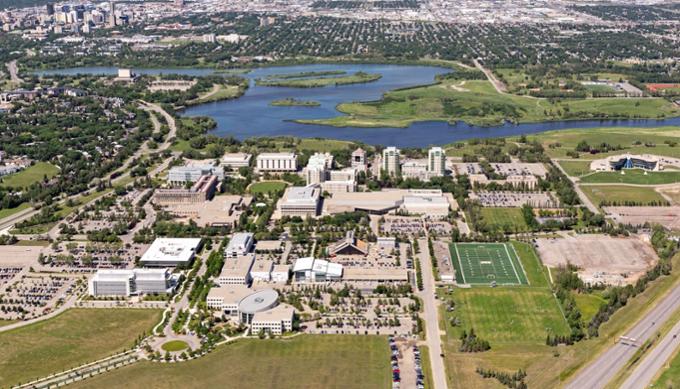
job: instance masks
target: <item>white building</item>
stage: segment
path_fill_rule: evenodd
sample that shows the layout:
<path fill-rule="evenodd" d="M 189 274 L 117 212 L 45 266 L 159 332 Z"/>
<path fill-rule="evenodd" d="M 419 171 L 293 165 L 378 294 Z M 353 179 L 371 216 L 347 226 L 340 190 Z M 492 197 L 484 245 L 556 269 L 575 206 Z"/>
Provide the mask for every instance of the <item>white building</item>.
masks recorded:
<path fill-rule="evenodd" d="M 219 181 L 224 180 L 224 171 L 221 166 L 205 165 L 195 165 L 191 166 L 181 166 L 170 168 L 167 179 L 168 183 L 175 186 L 180 185 L 184 185 L 188 182 L 194 183 L 199 180 L 202 176 L 209 175 L 215 175 Z"/>
<path fill-rule="evenodd" d="M 395 147 L 389 147 L 384 149 L 382 155 L 382 164 L 381 168 L 384 173 L 390 176 L 400 176 L 400 150 Z"/>
<path fill-rule="evenodd" d="M 238 311 L 239 303 L 246 297 L 253 294 L 253 290 L 244 285 L 229 285 L 227 286 L 212 287 L 207 295 L 206 304 L 208 308 L 218 310 L 223 312 L 227 315 L 232 317 L 238 321 L 239 317 Z"/>
<path fill-rule="evenodd" d="M 250 277 L 253 281 L 270 282 L 271 280 L 274 261 L 270 260 L 258 259 L 253 264 L 250 271 Z"/>
<path fill-rule="evenodd" d="M 254 253 L 249 255 L 241 256 L 235 259 L 226 260 L 216 282 L 219 286 L 232 285 L 250 285 L 252 280 L 250 274 L 254 261 L 255 257 Z"/>
<path fill-rule="evenodd" d="M 293 172 L 297 171 L 297 155 L 294 153 L 263 153 L 258 155 L 256 160 L 257 164 L 257 172 Z"/>
<path fill-rule="evenodd" d="M 271 281 L 277 283 L 285 283 L 289 281 L 290 275 L 290 265 L 280 264 L 274 266 L 271 272 Z"/>
<path fill-rule="evenodd" d="M 310 185 L 312 186 L 300 187 L 291 187 L 287 188 L 282 198 L 278 204 L 279 212 L 281 216 L 297 216 L 301 217 L 316 216 L 319 214 L 321 190 L 318 186 Z"/>
<path fill-rule="evenodd" d="M 154 267 L 174 267 L 179 266 L 184 267 L 188 267 L 194 259 L 196 252 L 200 248 L 202 239 L 198 238 L 157 238 L 143 255 L 140 260 L 141 266 Z"/>
<path fill-rule="evenodd" d="M 352 153 L 351 158 L 351 167 L 359 171 L 367 171 L 366 152 L 362 148 L 358 148 Z"/>
<path fill-rule="evenodd" d="M 308 283 L 334 281 L 342 279 L 343 267 L 341 264 L 332 263 L 328 261 L 324 260 L 308 257 L 306 258 L 299 258 L 294 265 L 293 270 L 295 282 L 300 283 Z"/>
<path fill-rule="evenodd" d="M 289 332 L 293 330 L 294 308 L 284 304 L 281 304 L 269 310 L 255 313 L 251 320 L 251 334 L 257 334 L 261 331 L 268 332 L 274 335 L 280 335 L 285 332 Z"/>
<path fill-rule="evenodd" d="M 225 250 L 225 257 L 230 258 L 236 258 L 248 254 L 252 249 L 255 243 L 254 239 L 254 235 L 251 233 L 240 232 L 242 233 L 235 233 L 230 240 Z"/>
<path fill-rule="evenodd" d="M 433 176 L 444 176 L 446 172 L 446 156 L 444 150 L 440 147 L 432 147 L 428 152 L 428 172 L 432 173 Z"/>
<path fill-rule="evenodd" d="M 89 294 L 92 296 L 127 296 L 139 294 L 164 293 L 170 292 L 172 288 L 170 280 L 170 271 L 167 269 L 100 269 L 89 281 Z"/>
<path fill-rule="evenodd" d="M 243 167 L 248 167 L 252 158 L 252 154 L 242 153 L 226 153 L 221 160 L 221 165 L 226 168 L 233 169 L 237 169 Z"/>

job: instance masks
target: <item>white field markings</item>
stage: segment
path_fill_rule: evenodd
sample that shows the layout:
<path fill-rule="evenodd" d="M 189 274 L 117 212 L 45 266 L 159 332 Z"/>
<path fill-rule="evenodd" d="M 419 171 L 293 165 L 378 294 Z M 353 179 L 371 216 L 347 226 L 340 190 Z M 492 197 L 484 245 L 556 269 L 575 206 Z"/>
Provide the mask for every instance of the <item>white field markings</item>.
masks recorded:
<path fill-rule="evenodd" d="M 518 254 L 514 246 L 510 243 L 508 243 L 511 247 L 519 264 L 527 282 L 527 285 L 530 285 L 530 281 L 529 281 L 527 273 L 523 266 L 521 259 Z"/>
<path fill-rule="evenodd" d="M 507 255 L 507 257 L 510 262 L 516 277 L 517 282 L 521 285 L 521 280 L 517 271 L 510 255 L 507 245 L 504 244 L 505 251 Z"/>
<path fill-rule="evenodd" d="M 465 279 L 465 272 L 462 265 L 461 258 L 459 253 L 457 244 L 454 244 L 455 249 L 461 272 L 461 275 L 463 279 L 463 283 L 465 284 L 467 283 Z"/>

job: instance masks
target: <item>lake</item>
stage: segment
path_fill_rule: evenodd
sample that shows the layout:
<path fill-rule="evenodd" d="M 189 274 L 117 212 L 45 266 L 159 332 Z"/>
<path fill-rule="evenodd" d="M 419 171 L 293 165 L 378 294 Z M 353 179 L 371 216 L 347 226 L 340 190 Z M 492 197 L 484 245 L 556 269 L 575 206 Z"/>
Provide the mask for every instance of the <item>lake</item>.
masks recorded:
<path fill-rule="evenodd" d="M 337 104 L 346 102 L 379 100 L 386 91 L 432 83 L 436 75 L 452 71 L 442 67 L 368 64 L 311 64 L 295 66 L 257 68 L 242 76 L 250 79 L 250 87 L 243 96 L 237 99 L 204 104 L 188 108 L 181 114 L 189 116 L 211 116 L 217 121 L 217 128 L 210 133 L 220 136 L 232 136 L 238 139 L 262 136 L 294 136 L 304 138 L 316 137 L 358 141 L 370 144 L 392 145 L 400 147 L 423 147 L 431 145 L 441 145 L 473 138 L 512 136 L 564 129 L 606 127 L 639 127 L 680 126 L 680 118 L 637 120 L 602 120 L 562 121 L 520 124 L 507 124 L 489 127 L 472 126 L 462 122 L 451 124 L 444 122 L 417 122 L 406 128 L 372 128 L 350 127 L 337 128 L 328 126 L 300 124 L 291 121 L 297 119 L 318 119 L 334 117 L 340 114 L 336 109 Z M 341 70 L 351 73 L 359 71 L 382 74 L 382 79 L 370 83 L 318 88 L 288 88 L 256 86 L 255 79 L 277 74 L 326 71 Z M 36 74 L 95 74 L 110 75 L 118 73 L 116 67 L 87 67 L 40 72 Z M 178 74 L 198 76 L 214 73 L 212 69 L 134 69 L 137 74 Z M 270 102 L 285 98 L 318 101 L 321 105 L 317 107 L 271 107 Z"/>

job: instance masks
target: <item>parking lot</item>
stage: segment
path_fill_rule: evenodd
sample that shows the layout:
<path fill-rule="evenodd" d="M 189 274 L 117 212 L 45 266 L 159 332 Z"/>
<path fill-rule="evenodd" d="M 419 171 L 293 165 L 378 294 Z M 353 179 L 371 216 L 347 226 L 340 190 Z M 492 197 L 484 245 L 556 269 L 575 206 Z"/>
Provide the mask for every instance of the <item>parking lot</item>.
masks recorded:
<path fill-rule="evenodd" d="M 526 204 L 536 208 L 559 208 L 559 202 L 555 196 L 547 192 L 528 192 L 490 191 L 482 191 L 478 192 L 474 192 L 470 194 L 470 199 L 479 201 L 483 206 L 490 207 L 520 207 Z"/>

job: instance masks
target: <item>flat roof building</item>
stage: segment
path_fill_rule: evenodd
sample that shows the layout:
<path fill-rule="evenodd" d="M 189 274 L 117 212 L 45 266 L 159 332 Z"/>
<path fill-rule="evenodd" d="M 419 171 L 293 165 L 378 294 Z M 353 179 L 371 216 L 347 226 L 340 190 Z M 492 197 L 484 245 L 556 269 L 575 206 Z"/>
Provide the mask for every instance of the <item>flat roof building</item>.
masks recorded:
<path fill-rule="evenodd" d="M 301 217 L 316 216 L 319 214 L 320 202 L 320 187 L 313 185 L 303 187 L 291 187 L 287 188 L 283 196 L 279 202 L 278 206 L 281 216 L 297 216 Z"/>
<path fill-rule="evenodd" d="M 593 171 L 620 171 L 626 169 L 641 169 L 651 171 L 658 171 L 663 170 L 665 166 L 671 166 L 676 168 L 680 168 L 680 159 L 676 158 L 646 154 L 639 155 L 631 154 L 620 154 L 597 160 L 591 161 L 590 168 Z"/>
<path fill-rule="evenodd" d="M 167 269 L 100 269 L 89 281 L 89 294 L 92 296 L 127 296 L 139 294 L 166 293 L 170 292 L 172 288 L 170 280 L 170 271 Z"/>
<path fill-rule="evenodd" d="M 254 240 L 254 236 L 252 233 L 240 232 L 233 235 L 225 249 L 225 256 L 228 258 L 234 258 L 245 255 L 251 252 L 255 242 Z"/>
<path fill-rule="evenodd" d="M 226 168 L 233 169 L 237 169 L 241 167 L 248 167 L 252 158 L 252 154 L 242 153 L 225 153 L 221 160 L 221 165 Z"/>
<path fill-rule="evenodd" d="M 257 334 L 261 331 L 268 332 L 274 335 L 280 335 L 285 332 L 289 332 L 293 330 L 293 322 L 295 309 L 285 304 L 281 304 L 269 310 L 262 312 L 258 312 L 254 314 L 251 320 L 251 334 Z"/>
<path fill-rule="evenodd" d="M 238 320 L 239 318 L 238 312 L 239 304 L 244 298 L 254 293 L 254 290 L 249 288 L 245 285 L 230 285 L 224 286 L 212 287 L 208 293 L 206 300 L 206 304 L 208 308 L 222 311 L 226 314 L 235 318 Z"/>
<path fill-rule="evenodd" d="M 297 171 L 297 155 L 294 153 L 261 153 L 256 157 L 257 168 L 258 172 L 293 172 Z"/>
<path fill-rule="evenodd" d="M 343 265 L 329 262 L 329 261 L 308 257 L 306 258 L 299 258 L 296 262 L 293 268 L 295 282 L 300 283 L 309 283 L 335 281 L 342 279 L 343 269 Z"/>
<path fill-rule="evenodd" d="M 391 268 L 344 268 L 342 280 L 346 281 L 357 282 L 382 282 L 401 283 L 405 283 L 409 281 L 407 269 Z"/>
<path fill-rule="evenodd" d="M 217 284 L 222 286 L 229 285 L 250 285 L 252 280 L 250 274 L 254 262 L 255 256 L 254 254 L 249 254 L 244 256 L 240 256 L 235 259 L 230 259 L 225 262 L 221 271 L 217 279 Z"/>
<path fill-rule="evenodd" d="M 250 278 L 254 281 L 271 282 L 271 275 L 273 268 L 274 264 L 274 260 L 258 259 L 254 261 L 254 262 L 250 271 Z"/>
<path fill-rule="evenodd" d="M 280 283 L 285 283 L 289 281 L 290 275 L 290 269 L 291 269 L 290 265 L 282 264 L 274 265 L 271 274 L 271 282 Z"/>
<path fill-rule="evenodd" d="M 386 214 L 391 212 L 402 211 L 409 214 L 415 214 L 439 217 L 447 216 L 450 209 L 457 207 L 453 198 L 436 189 L 408 190 L 385 190 L 377 192 L 338 193 L 331 198 L 324 200 L 324 214 L 334 214 L 346 212 L 363 211 L 373 214 Z"/>
<path fill-rule="evenodd" d="M 199 238 L 157 238 L 143 255 L 140 260 L 141 265 L 149 267 L 174 267 L 178 266 L 185 267 L 189 267 L 194 258 L 196 253 L 200 248 L 202 240 Z"/>
<path fill-rule="evenodd" d="M 215 166 L 208 164 L 204 165 L 177 166 L 169 169 L 167 180 L 169 184 L 175 186 L 184 185 L 188 182 L 194 183 L 199 180 L 202 176 L 209 175 L 215 175 L 219 181 L 224 180 L 224 172 L 222 166 Z"/>

